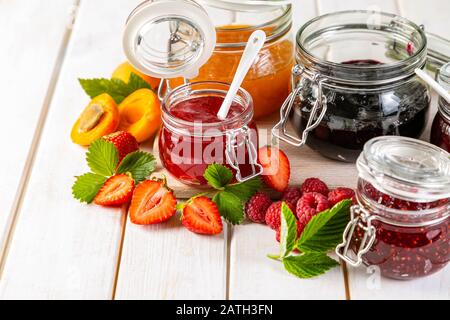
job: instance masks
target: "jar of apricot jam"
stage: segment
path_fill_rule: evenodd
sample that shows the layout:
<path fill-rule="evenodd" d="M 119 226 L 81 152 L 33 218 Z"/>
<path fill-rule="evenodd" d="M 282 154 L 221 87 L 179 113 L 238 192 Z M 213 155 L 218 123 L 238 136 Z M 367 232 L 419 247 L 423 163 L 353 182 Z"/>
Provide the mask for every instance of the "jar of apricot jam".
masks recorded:
<path fill-rule="evenodd" d="M 230 111 L 226 120 L 218 120 L 217 113 L 229 88 L 228 84 L 213 82 L 196 82 L 179 87 L 166 96 L 162 105 L 162 116 L 163 124 L 159 138 L 159 152 L 162 163 L 168 172 L 183 183 L 198 186 L 206 185 L 207 182 L 203 176 L 208 165 L 216 163 L 225 165 L 235 172 L 236 179 L 241 182 L 252 178 L 260 174 L 262 170 L 261 166 L 257 163 L 258 136 L 256 126 L 253 121 L 253 104 L 251 96 L 244 89 L 240 89 L 231 106 Z"/>
<path fill-rule="evenodd" d="M 441 97 L 439 100 L 438 112 L 436 115 L 432 125 L 430 141 L 434 144 L 449 152 L 450 152 L 450 103 Z M 439 76 L 439 83 L 450 92 L 450 62 L 440 69 Z"/>
<path fill-rule="evenodd" d="M 357 204 L 351 208 L 351 219 L 344 234 L 344 242 L 336 248 L 337 254 L 345 261 L 355 267 L 364 263 L 367 266 L 377 266 L 383 276 L 401 280 L 422 277 L 432 274 L 444 268 L 450 260 L 450 154 L 435 146 L 422 141 L 403 137 L 379 137 L 371 140 L 366 144 L 362 153 L 357 162 L 359 177 L 357 192 Z"/>
<path fill-rule="evenodd" d="M 423 30 L 413 22 L 392 14 L 368 11 L 345 11 L 318 17 L 306 23 L 298 32 L 296 38 L 296 55 L 297 65 L 293 71 L 293 91 L 282 107 L 280 121 L 273 130 L 274 135 L 296 147 L 306 144 L 328 158 L 346 162 L 355 162 L 362 150 L 365 143 L 374 137 L 390 135 L 416 138 L 420 137 L 426 125 L 430 102 L 430 93 L 428 87 L 414 73 L 415 68 L 424 68 L 427 61 L 427 39 Z M 290 133 L 287 128 L 290 121 L 294 132 Z"/>

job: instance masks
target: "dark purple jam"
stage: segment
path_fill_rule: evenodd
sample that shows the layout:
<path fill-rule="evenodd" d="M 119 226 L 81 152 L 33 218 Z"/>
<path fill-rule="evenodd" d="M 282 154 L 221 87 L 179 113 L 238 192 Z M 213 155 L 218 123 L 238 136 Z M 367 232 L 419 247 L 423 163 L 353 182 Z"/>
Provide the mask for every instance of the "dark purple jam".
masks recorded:
<path fill-rule="evenodd" d="M 323 90 L 327 103 L 327 113 L 319 126 L 308 135 L 307 144 L 312 148 L 328 158 L 348 162 L 355 162 L 367 141 L 377 136 L 392 135 L 419 138 L 426 126 L 430 100 L 429 94 L 426 86 L 415 77 L 389 86 L 367 87 L 363 90 L 356 86 L 348 86 L 340 88 L 324 85 Z M 302 96 L 302 100 L 298 99 L 294 105 L 291 115 L 291 120 L 299 136 L 306 127 L 316 96 L 310 86 L 305 86 Z M 371 66 L 382 65 L 382 63 L 374 60 L 353 60 L 342 63 L 361 66 L 361 73 L 364 73 L 364 66 Z"/>

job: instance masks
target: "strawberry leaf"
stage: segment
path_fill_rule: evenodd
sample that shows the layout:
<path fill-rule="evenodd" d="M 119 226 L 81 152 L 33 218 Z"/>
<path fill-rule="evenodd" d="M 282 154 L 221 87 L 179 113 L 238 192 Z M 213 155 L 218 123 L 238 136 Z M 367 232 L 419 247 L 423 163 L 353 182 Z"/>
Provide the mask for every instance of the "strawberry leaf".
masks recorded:
<path fill-rule="evenodd" d="M 232 193 L 227 191 L 223 191 L 217 193 L 212 199 L 216 204 L 222 216 L 229 222 L 234 225 L 241 224 L 245 217 L 243 204 L 238 196 Z"/>
<path fill-rule="evenodd" d="M 283 259 L 283 264 L 286 270 L 290 273 L 300 278 L 306 279 L 321 275 L 325 273 L 329 270 L 334 267 L 339 266 L 339 263 L 333 259 L 329 257 L 324 253 L 307 253 L 302 255 L 296 256 L 290 256 Z"/>
<path fill-rule="evenodd" d="M 303 252 L 327 252 L 335 248 L 342 240 L 342 235 L 350 219 L 350 212 L 351 200 L 344 200 L 337 204 L 332 208 L 316 215 L 311 220 L 306 226 L 297 242 L 296 247 Z"/>
<path fill-rule="evenodd" d="M 131 72 L 130 78 L 128 83 L 125 82 L 119 79 L 107 79 L 103 78 L 85 79 L 79 79 L 79 82 L 83 89 L 87 94 L 92 99 L 101 94 L 106 93 L 110 95 L 117 104 L 120 104 L 124 99 L 135 91 L 144 88 L 151 89 L 150 85 L 137 75 Z"/>
<path fill-rule="evenodd" d="M 229 185 L 225 187 L 225 190 L 230 192 L 234 194 L 240 198 L 242 202 L 247 202 L 257 191 L 261 189 L 262 185 L 262 180 L 258 177 L 253 179 L 252 179 L 242 183 L 237 184 Z"/>
<path fill-rule="evenodd" d="M 117 170 L 117 174 L 126 173 L 130 173 L 133 178 L 137 184 L 143 181 L 155 170 L 155 166 L 156 162 L 154 157 L 152 154 L 140 151 L 136 151 L 127 155 L 121 162 Z"/>
<path fill-rule="evenodd" d="M 223 190 L 223 189 L 226 185 L 230 183 L 233 178 L 233 174 L 231 170 L 224 166 L 219 164 L 211 164 L 213 165 L 209 165 L 207 169 L 205 170 L 204 177 L 208 182 L 209 185 L 218 190 Z"/>
<path fill-rule="evenodd" d="M 104 176 L 112 176 L 114 173 L 118 163 L 118 152 L 114 144 L 103 139 L 96 139 L 89 147 L 86 156 L 86 160 L 88 165 L 92 172 Z"/>
<path fill-rule="evenodd" d="M 72 193 L 74 197 L 82 202 L 90 203 L 92 202 L 102 186 L 106 182 L 107 178 L 101 175 L 90 173 L 88 173 L 81 176 L 77 177 L 75 182 L 72 187 Z"/>

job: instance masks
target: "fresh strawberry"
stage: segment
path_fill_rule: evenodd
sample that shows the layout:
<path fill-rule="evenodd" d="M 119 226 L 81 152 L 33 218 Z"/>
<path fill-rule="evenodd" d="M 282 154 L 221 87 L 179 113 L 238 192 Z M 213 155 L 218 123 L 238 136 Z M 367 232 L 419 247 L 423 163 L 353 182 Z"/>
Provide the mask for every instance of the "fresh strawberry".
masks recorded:
<path fill-rule="evenodd" d="M 165 181 L 159 180 L 147 180 L 140 183 L 135 189 L 129 210 L 129 214 L 131 222 L 141 225 L 149 225 L 159 223 L 166 221 L 175 215 L 177 201 L 172 191 L 167 188 Z"/>
<path fill-rule="evenodd" d="M 103 137 L 107 141 L 113 143 L 118 150 L 119 164 L 123 158 L 127 155 L 139 149 L 139 145 L 135 137 L 128 132 L 123 131 L 119 131 Z"/>
<path fill-rule="evenodd" d="M 290 163 L 285 153 L 277 148 L 273 147 L 267 146 L 260 149 L 258 153 L 258 160 L 260 164 L 264 169 L 263 174 L 263 179 L 266 184 L 273 189 L 277 191 L 281 192 L 285 191 L 288 187 L 290 176 Z"/>
<path fill-rule="evenodd" d="M 183 210 L 182 219 L 182 223 L 186 228 L 192 232 L 200 234 L 213 235 L 220 234 L 223 229 L 222 219 L 216 204 L 213 201 L 206 197 L 201 196 L 193 199 L 189 201 Z"/>
<path fill-rule="evenodd" d="M 115 206 L 123 204 L 129 202 L 133 193 L 134 185 L 134 180 L 129 176 L 125 174 L 120 174 L 111 177 L 106 181 L 99 191 L 94 199 L 94 203 L 98 205 L 105 206 Z"/>

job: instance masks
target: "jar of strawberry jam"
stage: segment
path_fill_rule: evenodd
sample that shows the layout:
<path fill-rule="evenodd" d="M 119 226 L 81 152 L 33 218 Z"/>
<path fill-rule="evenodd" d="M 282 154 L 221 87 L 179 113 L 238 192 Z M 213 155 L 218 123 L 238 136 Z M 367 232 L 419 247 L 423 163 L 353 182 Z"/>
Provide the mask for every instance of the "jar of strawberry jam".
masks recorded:
<path fill-rule="evenodd" d="M 430 142 L 434 144 L 449 152 L 450 152 L 450 105 L 442 96 L 439 100 L 438 112 L 436 115 L 432 125 Z M 439 83 L 450 92 L 450 62 L 441 68 L 439 74 Z"/>
<path fill-rule="evenodd" d="M 425 142 L 405 137 L 381 137 L 370 140 L 366 145 L 357 162 L 359 177 L 357 192 L 357 204 L 351 208 L 351 220 L 344 233 L 344 242 L 336 248 L 337 254 L 345 261 L 355 267 L 363 263 L 368 266 L 378 266 L 383 276 L 396 279 L 411 279 L 426 276 L 443 269 L 450 259 L 450 154 L 443 150 Z"/>
<path fill-rule="evenodd" d="M 260 174 L 262 170 L 261 166 L 256 162 L 257 156 L 258 139 L 257 130 L 253 120 L 253 104 L 251 96 L 244 89 L 240 89 L 231 106 L 227 119 L 222 121 L 218 119 L 217 114 L 229 88 L 229 84 L 214 82 L 196 82 L 179 87 L 166 96 L 162 105 L 163 124 L 159 138 L 159 153 L 163 165 L 172 175 L 184 183 L 194 185 L 206 185 L 207 182 L 203 176 L 208 165 L 215 163 L 224 164 L 234 171 L 237 180 L 241 182 L 252 178 Z"/>
<path fill-rule="evenodd" d="M 208 165 L 215 163 L 224 164 L 234 171 L 236 180 L 242 182 L 262 174 L 262 168 L 257 162 L 258 137 L 256 127 L 253 121 L 254 111 L 253 99 L 245 89 L 240 89 L 235 97 L 228 116 L 225 120 L 218 120 L 217 113 L 229 89 L 229 85 L 218 81 L 189 82 L 199 76 L 199 71 L 208 61 L 214 53 L 216 41 L 216 33 L 214 25 L 207 12 L 198 2 L 191 0 L 160 0 L 143 2 L 131 13 L 126 25 L 123 40 L 124 51 L 131 64 L 142 73 L 167 80 L 160 86 L 158 94 L 162 102 L 162 127 L 159 137 L 159 152 L 162 163 L 168 172 L 183 183 L 200 186 L 208 184 L 203 176 Z M 170 80 L 179 79 L 184 79 L 174 90 Z M 230 66 L 225 61 L 220 67 L 226 69 Z"/>
<path fill-rule="evenodd" d="M 414 70 L 418 68 L 424 68 L 427 62 L 427 39 L 425 33 L 419 26 L 408 20 L 392 14 L 368 11 L 344 11 L 318 17 L 306 23 L 298 32 L 296 38 L 296 55 L 297 65 L 293 70 L 293 91 L 282 107 L 280 122 L 274 127 L 273 135 L 297 147 L 306 144 L 328 158 L 346 162 L 355 162 L 367 141 L 378 136 L 390 135 L 416 138 L 420 137 L 426 125 L 430 102 L 430 93 L 426 84 L 415 75 Z M 287 127 L 290 122 L 295 132 L 289 133 Z"/>

